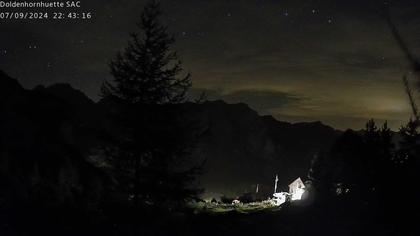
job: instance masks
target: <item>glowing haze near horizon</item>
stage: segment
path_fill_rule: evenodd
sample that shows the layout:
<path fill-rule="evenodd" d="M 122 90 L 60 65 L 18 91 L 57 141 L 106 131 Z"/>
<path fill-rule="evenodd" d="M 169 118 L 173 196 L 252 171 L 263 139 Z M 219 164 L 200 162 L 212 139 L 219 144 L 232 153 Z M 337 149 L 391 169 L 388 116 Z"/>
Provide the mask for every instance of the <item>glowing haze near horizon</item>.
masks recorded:
<path fill-rule="evenodd" d="M 183 59 L 184 67 L 193 74 L 193 84 L 192 97 L 204 90 L 209 100 L 222 99 L 230 103 L 245 102 L 261 114 L 270 114 L 280 120 L 294 122 L 319 120 L 340 129 L 350 128 L 361 129 L 369 117 L 381 121 L 388 120 L 392 128 L 396 129 L 410 117 L 410 109 L 401 79 L 404 74 L 409 72 L 409 66 L 380 14 L 383 1 L 305 0 L 283 1 L 277 0 L 229 1 L 163 0 L 164 19 L 177 40 L 175 47 Z M 129 32 L 133 31 L 144 1 L 129 0 L 82 1 L 83 9 L 91 9 L 95 18 L 89 22 L 2 22 L 0 42 L 0 68 L 19 80 L 26 87 L 30 88 L 38 84 L 68 83 L 84 92 L 93 99 L 97 100 L 99 87 L 103 79 L 110 79 L 107 64 L 117 51 L 126 45 Z M 393 19 L 415 54 L 420 56 L 420 14 L 420 2 L 412 0 L 402 0 L 391 4 Z"/>

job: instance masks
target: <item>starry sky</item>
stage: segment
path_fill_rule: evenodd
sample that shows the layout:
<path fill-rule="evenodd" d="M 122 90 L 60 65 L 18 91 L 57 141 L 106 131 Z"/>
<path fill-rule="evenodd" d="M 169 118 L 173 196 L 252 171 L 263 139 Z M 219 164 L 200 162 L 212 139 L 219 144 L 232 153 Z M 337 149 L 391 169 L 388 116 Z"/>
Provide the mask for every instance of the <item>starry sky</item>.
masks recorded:
<path fill-rule="evenodd" d="M 380 14 L 384 1 L 368 0 L 162 0 L 163 19 L 177 39 L 174 49 L 178 51 L 183 61 L 185 69 L 193 74 L 192 96 L 205 91 L 209 100 L 222 99 L 230 103 L 245 102 L 261 114 L 270 114 L 280 120 L 295 122 L 319 120 L 338 129 L 352 128 L 361 129 L 368 118 L 374 118 L 380 121 L 388 120 L 392 128 L 396 129 L 410 117 L 410 109 L 402 82 L 402 76 L 410 71 L 410 65 L 390 32 L 388 25 Z M 84 0 L 78 12 L 93 12 L 92 20 L 0 21 L 0 68 L 19 80 L 25 87 L 31 88 L 39 84 L 68 83 L 84 92 L 92 99 L 98 100 L 99 87 L 104 79 L 110 79 L 108 63 L 127 43 L 129 33 L 135 30 L 145 0 Z M 394 21 L 413 53 L 420 55 L 420 2 L 416 0 L 389 1 Z M 416 79 L 410 76 L 411 82 Z"/>

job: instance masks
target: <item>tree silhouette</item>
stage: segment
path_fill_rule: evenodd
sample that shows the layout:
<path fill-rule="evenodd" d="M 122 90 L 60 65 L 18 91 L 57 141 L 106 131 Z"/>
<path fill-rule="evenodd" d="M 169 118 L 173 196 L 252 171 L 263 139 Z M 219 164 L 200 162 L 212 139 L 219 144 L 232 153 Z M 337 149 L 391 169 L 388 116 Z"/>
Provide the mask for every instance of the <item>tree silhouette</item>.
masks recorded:
<path fill-rule="evenodd" d="M 418 111 L 414 96 L 406 75 L 404 75 L 403 80 L 412 110 L 413 116 L 406 125 L 401 128 L 399 133 L 402 138 L 399 149 L 393 159 L 394 183 L 401 189 L 413 189 L 405 197 L 405 201 L 393 210 L 399 214 L 411 215 L 411 219 L 415 219 L 419 217 L 418 212 L 410 209 L 417 209 L 419 204 L 417 200 L 420 195 L 418 188 L 414 188 L 411 186 L 416 186 L 418 177 L 419 177 L 418 171 L 420 167 L 420 163 L 419 159 L 420 153 L 420 140 L 418 130 L 420 125 Z M 418 90 L 419 92 L 420 78 L 420 63 L 412 49 L 411 49 L 394 22 L 391 17 L 388 4 L 386 4 L 384 8 L 384 15 L 394 37 L 407 60 L 411 65 L 412 72 L 417 80 Z M 400 222 L 401 228 L 406 229 L 410 223 L 414 225 L 414 220 L 405 220 Z"/>
<path fill-rule="evenodd" d="M 408 96 L 409 100 L 413 115 L 416 120 L 419 120 L 418 109 L 410 84 L 408 80 L 407 76 L 403 76 L 403 83 L 405 87 L 406 92 Z"/>
<path fill-rule="evenodd" d="M 398 154 L 394 160 L 395 165 L 403 166 L 406 168 L 413 169 L 411 170 L 416 171 L 415 169 L 419 167 L 420 162 L 418 160 L 420 153 L 420 134 L 418 128 L 418 120 L 410 120 L 405 126 L 401 127 L 399 132 L 401 137 L 400 146 L 399 151 L 398 149 Z M 415 176 L 410 176 L 413 177 Z"/>
<path fill-rule="evenodd" d="M 159 3 L 155 1 L 150 1 L 144 8 L 139 25 L 140 33 L 131 33 L 131 40 L 123 52 L 119 53 L 115 59 L 110 63 L 111 73 L 114 78 L 114 85 L 105 81 L 102 91 L 103 96 L 114 95 L 125 102 L 133 104 L 154 104 L 177 103 L 184 101 L 186 97 L 186 93 L 191 85 L 190 73 L 180 78 L 179 74 L 183 71 L 176 52 L 170 50 L 170 46 L 174 43 L 174 38 L 167 33 L 166 27 L 160 24 L 159 19 L 161 13 Z"/>
<path fill-rule="evenodd" d="M 324 199 L 330 196 L 334 189 L 340 191 L 344 188 L 348 189 L 353 199 L 366 200 L 376 202 L 375 198 L 384 196 L 377 196 L 380 194 L 385 195 L 389 188 L 392 179 L 389 173 L 393 173 L 392 165 L 392 161 L 395 157 L 395 147 L 393 141 L 393 134 L 386 122 L 379 129 L 373 119 L 372 119 L 367 122 L 365 130 L 361 132 L 356 132 L 348 130 L 342 134 L 334 144 L 328 153 L 316 156 L 312 161 L 308 176 L 319 197 Z"/>
<path fill-rule="evenodd" d="M 333 186 L 332 179 L 332 169 L 334 168 L 334 164 L 327 154 L 321 152 L 314 156 L 311 162 L 311 166 L 308 172 L 308 178 L 311 183 L 311 193 L 315 198 L 315 199 L 319 201 L 328 200 L 331 196 L 332 192 L 331 191 Z"/>
<path fill-rule="evenodd" d="M 102 87 L 102 98 L 112 101 L 116 108 L 113 114 L 120 127 L 113 141 L 113 147 L 106 150 L 106 154 L 114 168 L 115 175 L 119 183 L 120 190 L 133 200 L 135 206 L 146 205 L 173 205 L 195 197 L 198 192 L 196 189 L 190 188 L 189 184 L 194 178 L 198 168 L 189 168 L 183 161 L 188 156 L 193 136 L 192 128 L 179 103 L 186 101 L 186 93 L 191 85 L 190 73 L 184 74 L 176 52 L 170 49 L 174 39 L 167 31 L 166 27 L 161 24 L 159 20 L 161 13 L 159 3 L 150 0 L 145 6 L 138 26 L 139 32 L 131 34 L 131 40 L 128 45 L 110 64 L 111 73 L 114 78 L 112 82 L 105 81 Z"/>

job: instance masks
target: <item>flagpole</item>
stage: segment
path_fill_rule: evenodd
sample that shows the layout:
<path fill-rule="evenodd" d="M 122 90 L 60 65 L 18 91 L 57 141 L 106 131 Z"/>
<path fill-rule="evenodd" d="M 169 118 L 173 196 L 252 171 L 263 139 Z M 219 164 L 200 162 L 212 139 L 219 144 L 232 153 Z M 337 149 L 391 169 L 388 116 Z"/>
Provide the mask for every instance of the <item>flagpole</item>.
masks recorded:
<path fill-rule="evenodd" d="M 276 173 L 275 184 L 274 189 L 274 193 L 276 193 L 277 189 L 278 176 Z"/>

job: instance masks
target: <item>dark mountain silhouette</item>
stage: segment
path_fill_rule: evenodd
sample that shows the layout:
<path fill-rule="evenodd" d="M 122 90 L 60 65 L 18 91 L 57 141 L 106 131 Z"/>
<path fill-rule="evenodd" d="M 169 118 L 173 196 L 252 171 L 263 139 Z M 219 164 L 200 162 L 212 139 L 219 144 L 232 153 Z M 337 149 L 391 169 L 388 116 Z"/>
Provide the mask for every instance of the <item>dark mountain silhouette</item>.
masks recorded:
<path fill-rule="evenodd" d="M 63 100 L 40 89 L 30 90 L 23 89 L 16 80 L 9 77 L 4 72 L 0 72 L 0 167 L 0 175 L 2 190 L 0 194 L 1 209 L 3 214 L 6 207 L 12 209 L 12 214 L 8 215 L 8 220 L 13 222 L 13 217 L 23 217 L 19 214 L 19 209 L 24 210 L 28 208 L 62 206 L 77 206 L 83 209 L 89 209 L 100 202 L 99 198 L 107 180 L 106 174 L 85 159 L 88 154 L 88 147 L 84 145 L 81 137 L 85 136 L 79 124 L 72 119 L 76 110 Z"/>
<path fill-rule="evenodd" d="M 84 93 L 79 90 L 75 89 L 68 84 L 60 84 L 56 84 L 46 87 L 40 85 L 35 88 L 34 91 L 39 92 L 50 95 L 60 100 L 68 106 L 73 111 L 70 118 L 82 123 L 81 125 L 89 123 L 90 126 L 96 124 L 100 116 L 100 110 L 94 101 L 87 97 Z"/>
<path fill-rule="evenodd" d="M 194 154 L 199 162 L 205 160 L 204 173 L 199 179 L 207 193 L 213 193 L 234 195 L 253 190 L 256 184 L 267 187 L 271 190 L 275 174 L 279 175 L 279 186 L 285 187 L 298 176 L 305 177 L 310 165 L 310 161 L 317 152 L 328 149 L 341 132 L 319 122 L 294 124 L 278 121 L 271 116 L 261 116 L 247 105 L 242 103 L 238 104 L 228 104 L 223 101 L 208 101 L 201 104 L 185 104 L 191 113 L 207 131 L 198 141 Z M 79 91 L 73 89 L 68 85 L 55 85 L 44 89 L 79 108 L 79 114 L 85 114 L 91 126 L 97 126 L 101 118 L 112 105 L 108 101 L 102 100 L 96 105 Z M 103 127 L 99 130 L 113 129 L 110 127 Z M 105 124 L 110 125 L 106 120 Z"/>
<path fill-rule="evenodd" d="M 200 117 L 208 130 L 199 142 L 196 154 L 206 161 L 205 172 L 201 179 L 204 186 L 208 192 L 235 194 L 250 191 L 255 191 L 256 184 L 263 186 L 269 191 L 273 191 L 273 187 L 275 175 L 279 174 L 279 187 L 284 188 L 297 177 L 305 177 L 314 154 L 322 150 L 327 150 L 341 132 L 319 122 L 294 124 L 278 121 L 271 116 L 261 116 L 245 104 L 228 104 L 222 101 L 214 101 L 200 104 L 198 109 L 201 113 Z"/>
<path fill-rule="evenodd" d="M 274 176 L 279 174 L 279 187 L 285 188 L 294 178 L 306 176 L 313 155 L 322 150 L 328 149 L 341 132 L 319 122 L 294 124 L 278 121 L 270 116 L 261 116 L 245 104 L 228 104 L 222 101 L 208 101 L 201 104 L 186 104 L 186 106 L 206 131 L 197 142 L 194 154 L 199 162 L 205 159 L 204 174 L 199 179 L 206 192 L 233 195 L 254 190 L 256 184 L 264 185 L 268 192 L 272 191 Z M 17 81 L 10 78 L 3 73 L 0 80 L 1 85 L 3 106 L 8 106 L 12 109 L 21 108 L 20 113 L 8 110 L 8 113 L 20 118 L 2 117 L 4 126 L 12 127 L 17 126 L 21 133 L 21 137 L 31 136 L 29 140 L 22 139 L 16 140 L 15 146 L 26 145 L 34 140 L 44 140 L 45 143 L 37 143 L 32 147 L 23 148 L 29 150 L 36 147 L 63 145 L 67 148 L 57 147 L 60 152 L 57 156 L 70 156 L 66 153 L 69 148 L 77 153 L 77 161 L 86 162 L 93 148 L 103 142 L 101 134 L 102 130 L 112 129 L 112 125 L 106 117 L 107 110 L 112 108 L 112 104 L 107 101 L 94 102 L 81 92 L 65 84 L 58 84 L 46 87 L 39 86 L 32 90 L 24 90 Z M 49 139 L 32 137 L 31 134 L 48 135 Z"/>

